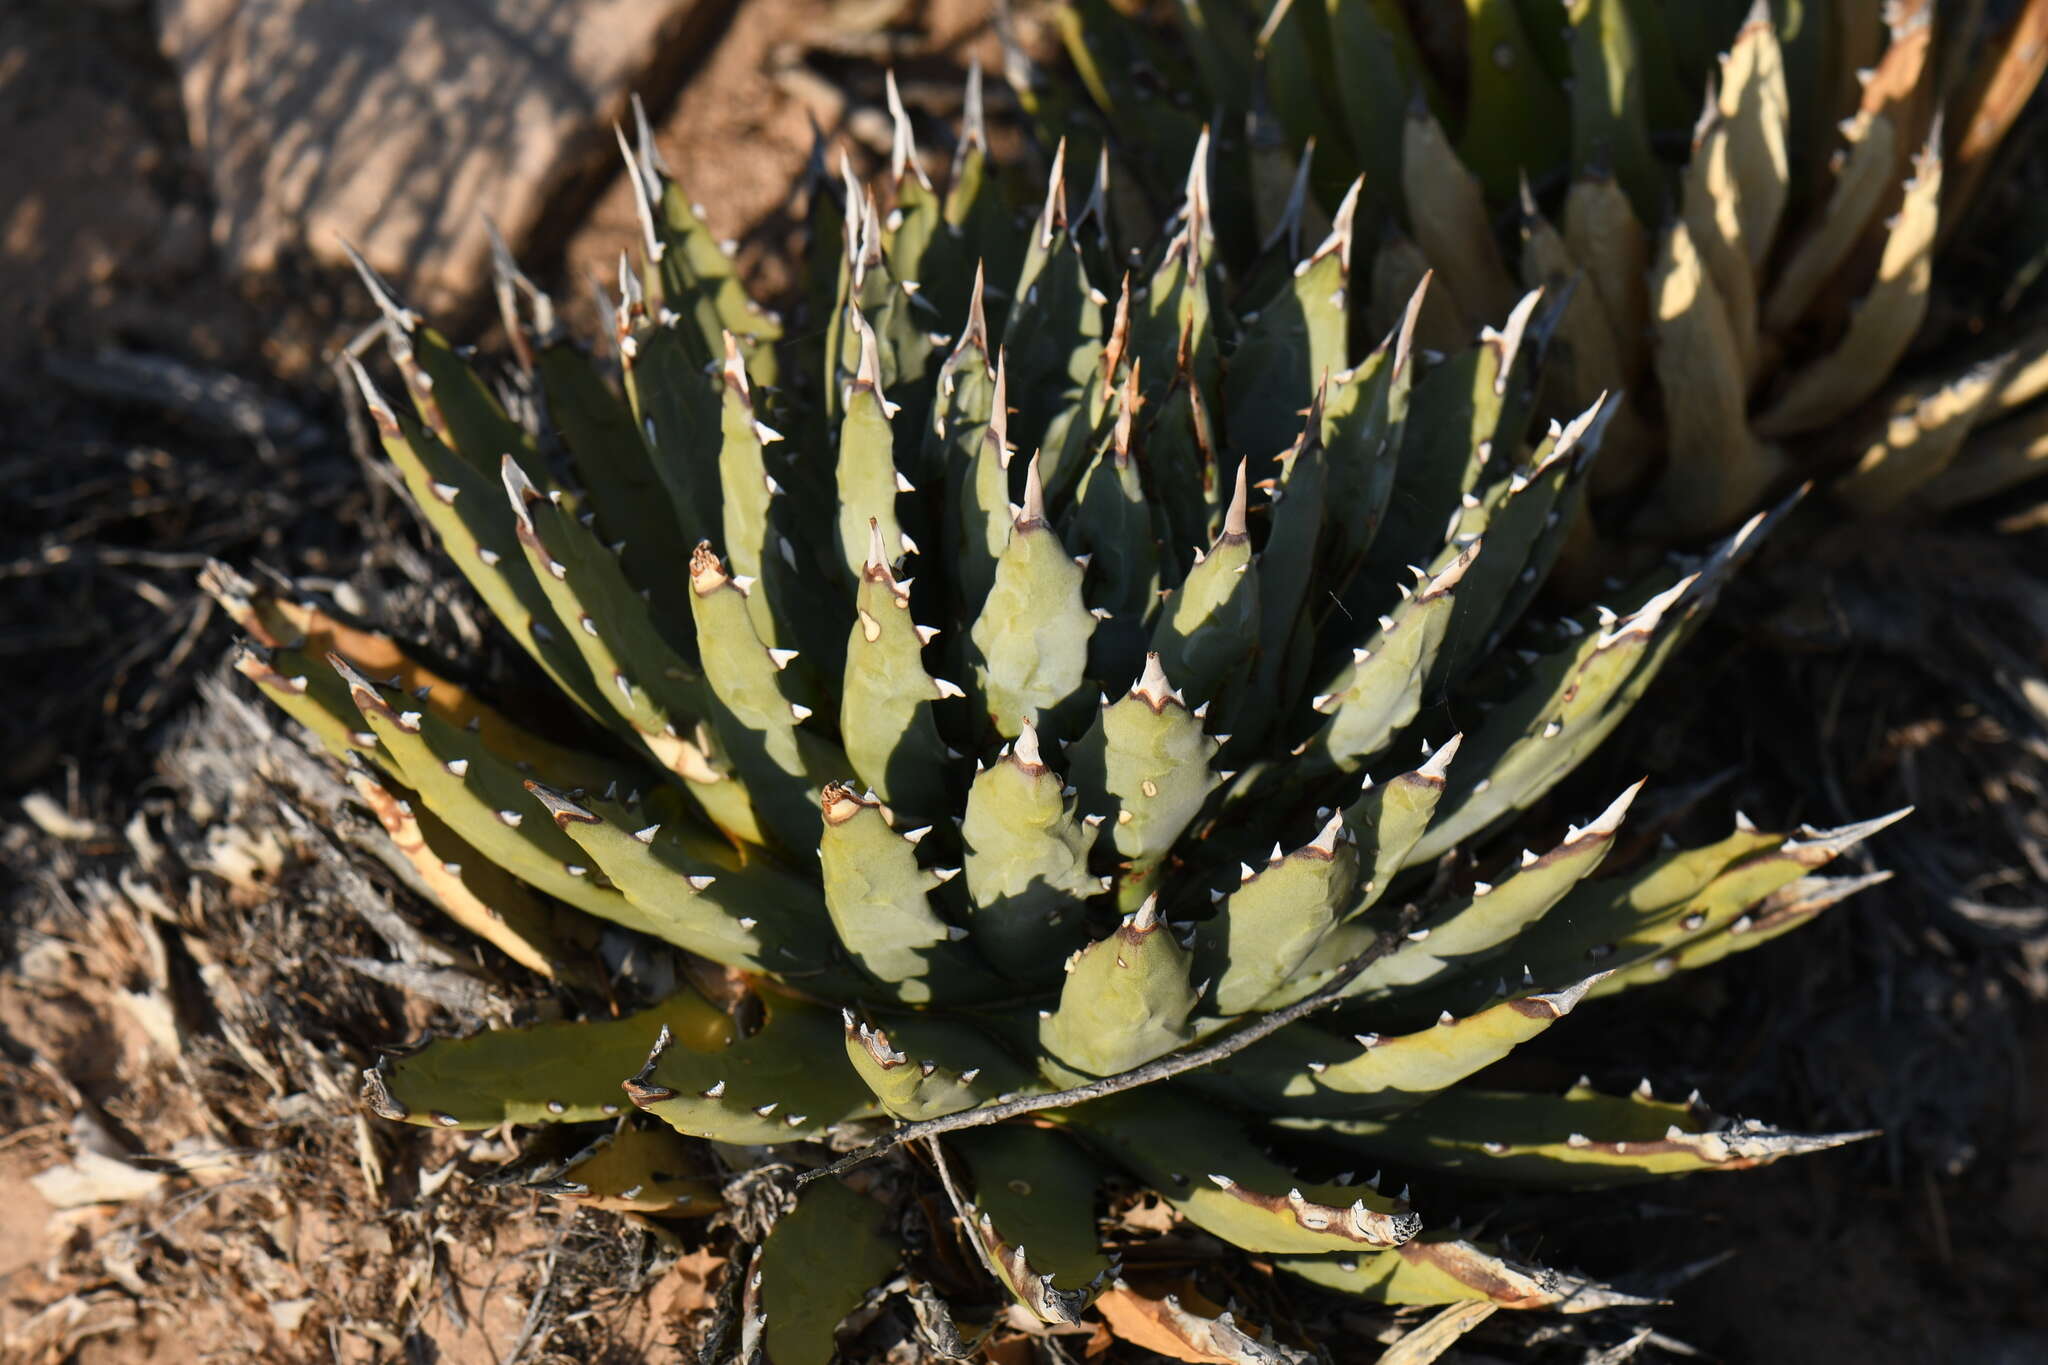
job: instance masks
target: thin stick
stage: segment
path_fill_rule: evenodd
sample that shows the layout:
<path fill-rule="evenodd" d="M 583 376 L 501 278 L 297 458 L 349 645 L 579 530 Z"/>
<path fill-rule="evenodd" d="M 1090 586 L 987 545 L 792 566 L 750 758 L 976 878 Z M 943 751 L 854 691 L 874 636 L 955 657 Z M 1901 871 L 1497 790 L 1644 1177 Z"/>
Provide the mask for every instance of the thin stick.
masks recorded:
<path fill-rule="evenodd" d="M 1382 932 L 1371 946 L 1350 962 L 1322 988 L 1290 1006 L 1266 1014 L 1256 1022 L 1202 1048 L 1171 1054 L 1129 1070 L 1061 1091 L 1022 1096 L 898 1127 L 874 1142 L 826 1166 L 799 1175 L 798 1188 L 822 1177 L 839 1175 L 904 1143 L 964 1129 L 996 1123 L 1031 1112 L 1079 1104 L 1164 1080 L 1221 1061 L 1335 1001 L 1364 969 L 1395 949 L 1403 940 L 1416 914 L 1413 906 L 1405 908 L 1397 924 Z"/>

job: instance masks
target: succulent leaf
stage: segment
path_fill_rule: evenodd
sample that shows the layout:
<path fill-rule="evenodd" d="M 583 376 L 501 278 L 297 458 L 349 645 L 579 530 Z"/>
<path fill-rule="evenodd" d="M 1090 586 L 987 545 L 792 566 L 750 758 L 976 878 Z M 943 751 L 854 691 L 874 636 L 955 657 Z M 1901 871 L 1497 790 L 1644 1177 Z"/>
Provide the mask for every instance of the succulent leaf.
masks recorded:
<path fill-rule="evenodd" d="M 1159 917 L 1154 900 L 1149 900 L 1104 938 L 1085 945 L 1069 958 L 1057 1008 L 1041 1014 L 1037 1036 L 1050 1061 L 1087 1076 L 1105 1076 L 1124 1071 L 1175 1049 L 1193 1036 L 1190 1020 L 1199 996 L 1190 979 L 1192 958 Z"/>
<path fill-rule="evenodd" d="M 958 1112 L 1030 1086 L 1032 1078 L 1012 1057 L 971 1027 L 931 1016 L 908 1014 L 891 1016 L 878 1025 L 857 1019 L 849 1009 L 843 1013 L 845 1051 L 857 1074 L 891 1115 L 913 1122 Z"/>
<path fill-rule="evenodd" d="M 897 1241 L 885 1231 L 883 1207 L 835 1180 L 821 1180 L 804 1187 L 795 1204 L 771 1229 L 754 1263 L 748 1299 L 760 1346 L 777 1365 L 827 1365 L 835 1356 L 835 1330 L 894 1269 L 900 1256 Z"/>
<path fill-rule="evenodd" d="M 1406 1110 L 1494 1063 L 1571 1012 L 1598 978 L 1590 978 L 1559 990 L 1513 996 L 1459 1019 L 1446 1011 L 1425 1028 L 1397 1035 L 1361 1034 L 1347 1040 L 1303 1024 L 1284 1029 L 1205 1073 L 1197 1084 L 1254 1112 L 1325 1117 Z"/>
<path fill-rule="evenodd" d="M 1871 1134 L 1843 1133 L 1810 1136 L 1782 1133 L 1756 1121 L 1721 1121 L 1696 1100 L 1673 1104 L 1650 1098 L 1647 1081 L 1638 1091 L 1619 1097 L 1600 1094 L 1581 1084 L 1560 1097 L 1463 1088 L 1386 1119 L 1280 1120 L 1283 1127 L 1310 1132 L 1376 1158 L 1483 1178 L 1542 1184 L 1592 1186 L 1708 1170 L 1733 1171 L 1767 1165 L 1788 1156 L 1840 1146 Z"/>
<path fill-rule="evenodd" d="M 1027 468 L 1023 503 L 1017 509 L 987 597 L 970 630 L 975 680 L 990 723 L 1004 736 L 1014 737 L 1025 723 L 1041 724 L 1070 715 L 1077 700 L 1085 697 L 1087 645 L 1098 623 L 1085 603 L 1082 568 L 1068 553 L 1049 523 L 1036 456 Z"/>
<path fill-rule="evenodd" d="M 1647 1305 L 1653 1302 L 1592 1281 L 1508 1258 L 1450 1233 L 1425 1232 L 1389 1254 L 1377 1256 L 1328 1255 L 1311 1257 L 1281 1256 L 1274 1264 L 1315 1284 L 1369 1300 L 1399 1304 L 1431 1304 L 1479 1301 L 1519 1310 L 1544 1309 L 1568 1313 Z"/>
<path fill-rule="evenodd" d="M 1266 1253 L 1377 1252 L 1396 1248 L 1414 1236 L 1422 1222 L 1402 1201 L 1389 1199 L 1366 1187 L 1304 1184 L 1253 1146 L 1229 1118 L 1200 1102 L 1172 1094 L 1159 1094 L 1140 1106 L 1119 1095 L 1071 1110 L 1069 1121 L 1085 1136 L 1146 1181 L 1186 1219 L 1210 1233 L 1246 1250 Z"/>
<path fill-rule="evenodd" d="M 688 1135 L 739 1145 L 818 1139 L 834 1125 L 878 1110 L 850 1063 L 842 1065 L 838 1022 L 823 1010 L 790 994 L 763 992 L 765 1019 L 760 1029 L 717 1051 L 691 1048 L 669 1033 L 656 1040 L 623 1086 L 631 1103 Z"/>
<path fill-rule="evenodd" d="M 682 1136 L 664 1125 L 625 1116 L 615 1130 L 601 1136 L 569 1159 L 548 1180 L 528 1186 L 587 1207 L 612 1211 L 674 1217 L 697 1217 L 712 1214 L 722 1208 L 722 1193 L 717 1180 L 691 1173 L 699 1164 L 699 1156 Z"/>
<path fill-rule="evenodd" d="M 1089 851 L 1096 838 L 1095 829 L 1083 821 L 1078 800 L 1048 766 L 1035 727 L 1026 724 L 1007 751 L 976 775 L 968 794 L 961 831 L 968 898 L 967 920 L 975 946 L 1000 970 L 1020 980 L 1044 983 L 1053 979 L 1056 965 L 1085 941 L 1082 904 L 1101 890 L 1097 877 L 1088 870 Z"/>
<path fill-rule="evenodd" d="M 974 1197 L 965 1218 L 965 1235 L 985 1265 L 1023 1306 L 1044 1322 L 1075 1323 L 1114 1268 L 1098 1248 L 1094 1211 L 1102 1170 L 1064 1135 L 1037 1128 L 995 1126 L 965 1131 L 950 1139 L 965 1157 L 974 1177 Z"/>
<path fill-rule="evenodd" d="M 509 1122 L 536 1124 L 589 1121 L 615 1115 L 630 1107 L 620 1085 L 633 1075 L 658 1037 L 665 1036 L 691 1055 L 719 1055 L 733 1045 L 732 1021 L 687 987 L 652 1008 L 621 1019 L 533 1024 L 520 1028 L 487 1030 L 462 1039 L 437 1039 L 384 1056 L 364 1073 L 364 1102 L 381 1116 L 426 1126 L 481 1130 Z"/>
<path fill-rule="evenodd" d="M 1110 844 L 1122 860 L 1118 892 L 1120 904 L 1128 910 L 1147 897 L 1163 872 L 1164 859 L 1222 779 L 1209 765 L 1222 746 L 1168 680 L 1159 653 L 1147 654 L 1143 672 L 1124 696 L 1100 706 L 1094 723 L 1068 750 L 1070 777 L 1086 804 L 1105 820 Z"/>

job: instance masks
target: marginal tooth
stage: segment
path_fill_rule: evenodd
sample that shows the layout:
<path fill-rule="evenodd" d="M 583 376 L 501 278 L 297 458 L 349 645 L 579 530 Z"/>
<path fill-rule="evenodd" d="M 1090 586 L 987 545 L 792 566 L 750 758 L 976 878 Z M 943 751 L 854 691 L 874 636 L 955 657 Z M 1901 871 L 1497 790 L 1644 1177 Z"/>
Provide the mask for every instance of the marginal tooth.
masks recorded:
<path fill-rule="evenodd" d="M 709 888 L 716 880 L 715 876 L 703 874 L 686 875 L 686 881 L 694 891 L 701 892 Z"/>
<path fill-rule="evenodd" d="M 770 1101 L 764 1104 L 754 1107 L 752 1111 L 763 1118 L 771 1116 L 779 1105 L 779 1101 Z"/>
<path fill-rule="evenodd" d="M 812 709 L 799 703 L 791 702 L 788 706 L 794 721 L 801 722 L 807 719 L 814 713 Z"/>
<path fill-rule="evenodd" d="M 462 757 L 445 761 L 444 767 L 449 773 L 460 778 L 465 776 L 469 767 L 469 760 Z"/>
<path fill-rule="evenodd" d="M 901 836 L 905 841 L 915 845 L 931 832 L 931 826 L 927 825 L 912 830 L 906 831 Z"/>
<path fill-rule="evenodd" d="M 718 1099 L 724 1095 L 726 1088 L 726 1081 L 721 1079 L 708 1088 L 700 1092 L 702 1097 L 710 1099 Z"/>
<path fill-rule="evenodd" d="M 778 671 L 785 670 L 790 662 L 799 657 L 799 651 L 794 649 L 776 648 L 770 647 L 767 652 L 772 662 Z"/>
<path fill-rule="evenodd" d="M 516 828 L 521 824 L 523 817 L 519 812 L 508 810 L 500 810 L 496 813 L 500 821 L 509 827 Z"/>
<path fill-rule="evenodd" d="M 645 845 L 651 845 L 657 833 L 661 827 L 659 824 L 653 824 L 634 832 L 632 837 Z"/>
<path fill-rule="evenodd" d="M 966 694 L 963 688 L 949 680 L 935 677 L 931 680 L 941 699 L 963 698 Z"/>

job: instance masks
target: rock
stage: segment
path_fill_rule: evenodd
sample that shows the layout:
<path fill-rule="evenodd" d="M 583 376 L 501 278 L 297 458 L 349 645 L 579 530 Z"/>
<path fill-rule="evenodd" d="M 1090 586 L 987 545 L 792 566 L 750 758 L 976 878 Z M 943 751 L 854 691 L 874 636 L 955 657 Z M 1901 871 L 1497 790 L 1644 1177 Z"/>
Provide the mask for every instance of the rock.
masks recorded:
<path fill-rule="evenodd" d="M 358 0 L 164 0 L 158 7 L 161 43 L 178 76 L 192 138 L 215 192 L 212 237 L 233 270 L 267 272 L 287 252 L 303 249 L 322 262 L 341 263 L 344 236 L 426 309 L 448 309 L 475 295 L 488 270 L 487 212 L 518 251 L 533 251 L 592 190 L 589 176 L 611 156 L 611 122 L 624 117 L 633 90 L 654 97 L 709 40 L 731 0 L 419 0 L 406 4 L 363 4 Z"/>

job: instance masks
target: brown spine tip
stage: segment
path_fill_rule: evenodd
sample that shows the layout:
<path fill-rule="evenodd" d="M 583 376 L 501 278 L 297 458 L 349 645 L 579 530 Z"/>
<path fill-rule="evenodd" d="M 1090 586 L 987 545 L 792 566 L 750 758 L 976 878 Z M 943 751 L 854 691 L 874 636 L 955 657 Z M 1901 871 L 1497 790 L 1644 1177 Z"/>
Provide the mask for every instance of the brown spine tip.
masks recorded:
<path fill-rule="evenodd" d="M 1113 431 L 1113 453 L 1120 467 L 1128 466 L 1131 456 L 1131 447 L 1134 424 L 1143 402 L 1141 387 L 1141 357 L 1134 357 L 1119 395 L 1118 411 Z"/>
<path fill-rule="evenodd" d="M 596 824 L 604 823 L 600 817 L 570 799 L 566 794 L 531 779 L 523 781 L 524 789 L 539 800 L 560 827 L 566 829 L 571 823 Z"/>
<path fill-rule="evenodd" d="M 1249 458 L 1245 457 L 1239 463 L 1232 497 L 1226 512 L 1221 541 L 1233 540 L 1242 541 L 1248 537 L 1248 476 Z"/>
<path fill-rule="evenodd" d="M 1034 452 L 1027 465 L 1023 503 L 1015 522 L 1016 528 L 1021 530 L 1044 525 L 1047 518 L 1039 454 Z"/>
<path fill-rule="evenodd" d="M 1161 656 L 1158 652 L 1148 652 L 1139 678 L 1132 686 L 1129 695 L 1142 700 L 1156 713 L 1162 713 L 1169 702 L 1181 702 L 1180 696 L 1171 686 L 1164 671 Z"/>
<path fill-rule="evenodd" d="M 729 389 L 745 402 L 751 405 L 750 385 L 737 337 L 729 330 L 723 330 L 722 335 L 724 356 L 722 374 L 723 381 Z"/>
<path fill-rule="evenodd" d="M 364 400 L 381 435 L 385 437 L 394 437 L 400 435 L 400 427 L 395 413 L 369 376 L 366 370 L 354 356 L 350 355 L 345 358 Z"/>
<path fill-rule="evenodd" d="M 1021 719 L 1019 732 L 1012 749 L 1014 761 L 1020 768 L 1031 774 L 1043 773 L 1046 769 L 1037 732 L 1029 717 Z"/>
<path fill-rule="evenodd" d="M 1065 228 L 1067 224 L 1066 192 L 1064 183 L 1067 146 L 1066 140 L 1063 136 L 1057 145 L 1049 177 L 1046 197 L 1037 226 L 1038 244 L 1041 249 L 1050 248 L 1055 230 Z"/>
<path fill-rule="evenodd" d="M 988 329 L 985 308 L 985 276 L 984 263 L 978 258 L 970 296 L 968 320 L 954 351 L 956 357 L 971 349 L 979 352 L 986 358 L 989 351 Z"/>
<path fill-rule="evenodd" d="M 997 350 L 991 413 L 987 428 L 990 437 L 995 443 L 1000 467 L 1006 471 L 1009 467 L 1013 454 L 1008 435 L 1008 420 L 1010 411 L 1007 399 L 1006 347 Z"/>
<path fill-rule="evenodd" d="M 323 657 L 348 686 L 352 698 L 359 710 L 365 709 L 377 711 L 396 723 L 398 716 L 394 708 L 384 701 L 373 683 L 359 672 L 338 653 L 330 651 Z"/>
<path fill-rule="evenodd" d="M 1108 338 L 1101 352 L 1102 379 L 1106 386 L 1114 383 L 1116 373 L 1129 349 L 1129 340 L 1132 294 L 1131 277 L 1128 269 L 1123 276 L 1119 299 L 1113 318 Z"/>
<path fill-rule="evenodd" d="M 859 338 L 860 350 L 855 380 L 855 387 L 864 387 L 880 395 L 882 386 L 881 367 L 878 341 L 872 328 L 856 303 L 849 302 L 847 306 L 847 321 Z"/>
<path fill-rule="evenodd" d="M 965 84 L 961 130 L 961 143 L 962 155 L 969 146 L 985 152 L 987 141 L 982 69 L 978 54 L 972 57 Z"/>

